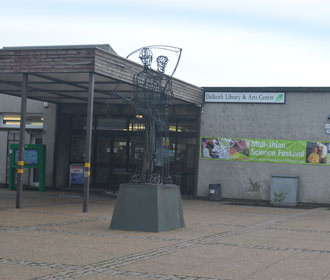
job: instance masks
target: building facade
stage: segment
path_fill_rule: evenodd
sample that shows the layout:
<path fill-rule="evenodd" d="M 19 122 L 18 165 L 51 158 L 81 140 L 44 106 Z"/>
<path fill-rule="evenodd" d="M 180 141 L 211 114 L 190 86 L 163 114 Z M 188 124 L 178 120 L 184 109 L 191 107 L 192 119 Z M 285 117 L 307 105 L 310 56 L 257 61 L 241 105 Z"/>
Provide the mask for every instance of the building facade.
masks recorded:
<path fill-rule="evenodd" d="M 54 163 L 54 149 L 55 141 L 56 105 L 33 100 L 28 100 L 27 107 L 27 114 L 25 140 L 25 144 L 45 144 L 46 146 L 47 161 L 46 178 L 46 185 L 52 186 L 54 177 L 53 169 Z M 20 98 L 8 95 L 0 94 L 0 141 L 1 145 L 0 150 L 0 185 L 7 185 L 9 178 L 9 163 L 10 145 L 19 143 L 20 112 L 21 108 Z M 30 170 L 24 174 L 24 185 L 38 186 L 38 170 Z"/>
<path fill-rule="evenodd" d="M 251 184 L 256 183 L 261 186 L 261 199 L 266 200 L 270 199 L 271 182 L 272 176 L 285 176 L 298 177 L 298 202 L 307 203 L 330 203 L 330 186 L 328 178 L 330 132 L 327 128 L 330 124 L 329 114 L 330 94 L 330 88 L 295 88 L 289 87 L 261 88 L 232 88 L 205 88 L 205 101 L 201 118 L 201 145 L 198 174 L 198 196 L 207 197 L 209 189 L 209 184 L 221 184 L 223 198 L 252 199 L 250 191 Z M 227 150 L 229 154 L 221 156 L 210 156 L 207 150 L 203 153 L 203 138 L 205 150 L 207 139 L 226 139 Z M 282 95 L 283 99 L 279 102 L 270 102 L 270 100 L 257 100 L 261 96 L 278 96 Z M 309 155 L 314 152 L 316 146 L 318 150 L 318 161 L 313 163 Z M 246 98 L 250 95 L 252 99 L 248 100 L 237 100 L 244 95 Z M 229 144 L 229 139 L 233 140 Z"/>
<path fill-rule="evenodd" d="M 256 186 L 260 187 L 259 200 L 270 200 L 272 176 L 278 176 L 298 178 L 298 203 L 330 203 L 330 188 L 327 177 L 330 160 L 330 112 L 327 104 L 330 104 L 330 87 L 269 87 L 241 88 L 209 87 L 201 88 L 173 78 L 174 103 L 169 108 L 170 171 L 174 183 L 180 185 L 182 194 L 192 197 L 208 198 L 210 184 L 221 184 L 222 197 L 229 199 L 254 199 L 255 193 L 251 195 L 251 187 Z M 138 122 L 139 116 L 129 102 L 134 93 L 132 77 L 141 70 L 142 66 L 118 56 L 108 45 L 96 46 L 73 46 L 38 48 L 7 48 L 0 51 L 0 94 L 0 156 L 0 184 L 8 184 L 8 163 L 9 145 L 18 141 L 21 83 L 23 73 L 29 73 L 29 97 L 43 102 L 29 100 L 27 108 L 27 121 L 25 143 L 42 143 L 46 145 L 46 188 L 82 188 L 81 184 L 71 184 L 70 165 L 85 165 L 87 117 L 93 120 L 91 143 L 90 188 L 116 191 L 121 183 L 128 182 L 139 166 L 140 156 L 143 151 L 144 128 Z M 94 110 L 92 116 L 88 116 L 87 104 L 91 73 L 95 79 Z M 25 173 L 24 181 L 26 185 L 37 185 L 38 174 L 34 170 Z"/>

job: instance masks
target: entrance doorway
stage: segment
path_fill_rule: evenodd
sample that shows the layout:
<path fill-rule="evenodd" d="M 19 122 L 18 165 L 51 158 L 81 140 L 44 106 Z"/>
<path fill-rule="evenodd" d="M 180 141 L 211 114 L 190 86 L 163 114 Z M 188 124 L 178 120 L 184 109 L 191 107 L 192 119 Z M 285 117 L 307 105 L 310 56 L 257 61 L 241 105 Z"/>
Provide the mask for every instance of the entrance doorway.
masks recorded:
<path fill-rule="evenodd" d="M 109 188 L 116 191 L 121 183 L 128 182 L 129 178 L 128 165 L 128 145 L 126 137 L 120 137 L 109 134 L 107 135 L 96 135 L 94 143 L 94 155 L 92 158 L 92 166 L 94 175 L 92 179 L 92 185 L 98 187 Z"/>
<path fill-rule="evenodd" d="M 143 159 L 144 139 L 144 126 L 137 121 L 135 116 L 101 116 L 95 115 L 93 122 L 91 161 L 91 188 L 97 188 L 115 191 L 118 189 L 119 185 L 130 181 L 131 176 L 140 171 Z M 170 173 L 173 183 L 180 185 L 182 195 L 193 196 L 194 192 L 196 167 L 197 145 L 197 122 L 196 117 L 193 113 L 188 116 L 183 113 L 190 113 L 179 109 L 176 111 L 183 114 L 169 120 L 169 144 L 170 154 L 169 163 Z M 70 152 L 70 160 L 69 164 L 84 164 L 85 160 L 85 133 L 84 118 L 79 115 L 73 118 Z"/>

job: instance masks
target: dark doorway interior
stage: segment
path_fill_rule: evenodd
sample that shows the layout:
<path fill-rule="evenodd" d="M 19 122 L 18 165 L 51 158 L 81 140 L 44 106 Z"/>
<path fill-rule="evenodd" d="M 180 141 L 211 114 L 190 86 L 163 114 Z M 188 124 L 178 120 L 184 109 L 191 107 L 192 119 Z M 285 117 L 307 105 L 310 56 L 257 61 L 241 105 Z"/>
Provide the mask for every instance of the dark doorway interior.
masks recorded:
<path fill-rule="evenodd" d="M 112 191 L 117 191 L 120 184 L 128 182 L 137 169 L 142 158 L 144 142 L 144 128 L 137 120 L 137 116 L 131 114 L 123 115 L 99 115 L 95 112 L 94 116 L 92 141 L 93 145 L 92 154 L 91 171 L 91 188 L 103 188 Z M 171 157 L 170 160 L 170 172 L 173 182 L 181 187 L 181 194 L 189 196 L 193 196 L 194 192 L 197 146 L 197 120 L 196 111 L 187 106 L 178 106 L 170 116 L 169 129 Z M 76 114 L 64 119 L 72 119 L 72 129 L 70 159 L 70 163 L 84 163 L 85 141 L 85 116 Z"/>

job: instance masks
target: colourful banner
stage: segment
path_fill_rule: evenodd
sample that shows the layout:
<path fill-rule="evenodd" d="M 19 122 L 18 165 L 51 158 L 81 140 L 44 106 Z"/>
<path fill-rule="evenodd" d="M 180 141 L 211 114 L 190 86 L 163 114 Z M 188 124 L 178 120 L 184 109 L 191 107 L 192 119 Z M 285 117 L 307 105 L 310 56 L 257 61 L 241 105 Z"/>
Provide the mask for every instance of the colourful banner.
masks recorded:
<path fill-rule="evenodd" d="M 233 138 L 219 137 L 203 137 L 201 143 L 201 159 L 233 160 L 257 162 L 289 163 L 294 164 L 330 164 L 330 155 L 328 156 L 330 152 L 330 144 L 327 142 L 313 142 L 294 140 L 281 140 L 259 139 Z"/>

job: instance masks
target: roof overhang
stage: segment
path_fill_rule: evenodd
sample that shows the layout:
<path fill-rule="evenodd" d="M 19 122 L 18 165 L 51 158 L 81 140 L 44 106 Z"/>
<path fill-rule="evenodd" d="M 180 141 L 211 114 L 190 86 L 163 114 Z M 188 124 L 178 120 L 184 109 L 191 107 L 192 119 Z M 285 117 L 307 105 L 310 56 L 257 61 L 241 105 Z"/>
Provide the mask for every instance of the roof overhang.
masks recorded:
<path fill-rule="evenodd" d="M 109 101 L 112 103 L 125 103 L 126 98 L 130 99 L 133 95 L 133 87 L 132 83 L 134 74 L 143 71 L 143 66 L 119 56 L 113 51 L 109 45 L 88 45 L 86 46 L 32 47 L 26 47 L 6 48 L 0 49 L 0 93 L 21 97 L 22 77 L 22 73 L 28 73 L 29 78 L 28 85 L 28 98 L 43 101 L 54 103 L 86 103 L 88 94 L 89 73 L 95 73 L 95 92 L 94 99 L 96 103 L 102 103 Z M 175 98 L 179 102 L 189 103 L 200 105 L 203 103 L 203 89 L 174 78 L 172 85 Z"/>

